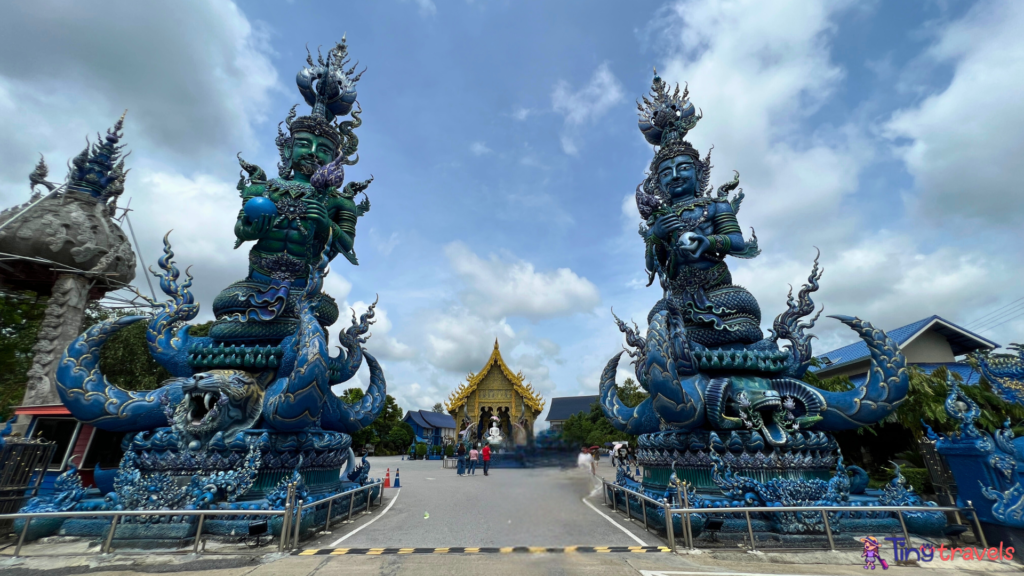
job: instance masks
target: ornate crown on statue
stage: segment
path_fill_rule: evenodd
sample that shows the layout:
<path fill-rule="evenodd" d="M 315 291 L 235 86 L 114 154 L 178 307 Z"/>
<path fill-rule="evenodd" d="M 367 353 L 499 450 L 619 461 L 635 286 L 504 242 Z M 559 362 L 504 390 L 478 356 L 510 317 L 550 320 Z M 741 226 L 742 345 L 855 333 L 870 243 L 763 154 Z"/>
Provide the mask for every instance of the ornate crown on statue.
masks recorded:
<path fill-rule="evenodd" d="M 361 111 L 356 100 L 357 94 L 355 86 L 365 70 L 355 74 L 357 64 L 345 70 L 350 61 L 345 36 L 327 53 L 326 58 L 318 51 L 318 57 L 315 62 L 307 48 L 307 65 L 297 73 L 296 82 L 300 93 L 312 110 L 309 115 L 296 117 L 297 105 L 293 106 L 285 120 L 279 124 L 276 142 L 282 161 L 279 167 L 283 173 L 288 171 L 289 161 L 286 150 L 295 132 L 306 132 L 329 139 L 338 147 L 338 164 L 353 165 L 358 162 L 358 156 L 352 158 L 358 147 L 358 139 L 352 131 L 362 124 L 359 115 Z M 350 113 L 353 119 L 335 123 L 335 120 Z M 280 124 L 286 125 L 290 135 L 285 135 Z"/>
<path fill-rule="evenodd" d="M 655 68 L 650 94 L 642 96 L 642 102 L 637 102 L 639 113 L 638 127 L 648 142 L 657 147 L 649 169 L 649 175 L 638 188 L 636 198 L 641 216 L 646 220 L 664 204 L 668 201 L 658 186 L 655 175 L 659 164 L 664 160 L 683 155 L 691 156 L 698 166 L 698 196 L 710 194 L 710 149 L 703 161 L 696 149 L 685 138 L 703 116 L 689 100 L 688 87 L 684 86 L 682 93 L 677 83 L 673 90 L 657 73 Z"/>

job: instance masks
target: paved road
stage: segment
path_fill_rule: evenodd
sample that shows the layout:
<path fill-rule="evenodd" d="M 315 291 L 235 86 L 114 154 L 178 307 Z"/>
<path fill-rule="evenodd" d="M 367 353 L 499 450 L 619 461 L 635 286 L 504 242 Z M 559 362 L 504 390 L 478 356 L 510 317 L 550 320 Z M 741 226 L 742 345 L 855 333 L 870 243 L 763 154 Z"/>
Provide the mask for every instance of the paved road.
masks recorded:
<path fill-rule="evenodd" d="M 633 546 L 662 544 L 654 535 L 645 534 L 641 526 L 605 513 L 615 524 L 581 500 L 595 492 L 594 479 L 583 470 L 549 468 L 527 469 L 493 469 L 486 478 L 478 468 L 476 475 L 460 477 L 451 469 L 442 469 L 440 461 L 403 461 L 397 457 L 371 459 L 372 476 L 381 476 L 389 467 L 393 478 L 397 469 L 401 470 L 402 488 L 385 490 L 383 516 L 377 510 L 351 524 L 334 527 L 331 534 L 305 544 L 306 548 L 357 548 L 390 547 L 405 548 L 537 546 L 554 547 L 577 546 Z M 600 507 L 601 496 L 598 490 L 594 497 Z"/>
<path fill-rule="evenodd" d="M 549 469 L 519 470 L 497 469 L 488 477 L 457 477 L 453 470 L 442 469 L 439 461 L 402 461 L 398 458 L 373 458 L 373 476 L 382 476 L 385 468 L 401 469 L 402 489 L 387 489 L 382 506 L 304 544 L 306 554 L 321 549 L 487 547 L 525 546 L 550 548 L 580 546 L 621 547 L 664 544 L 663 540 L 603 506 L 600 493 L 594 491 L 593 479 L 585 471 Z M 605 549 L 600 551 L 540 552 L 411 553 L 396 554 L 396 550 L 344 555 L 231 554 L 222 549 L 203 556 L 83 553 L 87 542 L 33 544 L 25 551 L 35 558 L 10 559 L 10 546 L 0 548 L 0 571 L 6 576 L 69 576 L 81 574 L 119 576 L 173 572 L 199 573 L 205 576 L 310 576 L 337 573 L 394 575 L 399 574 L 458 576 L 479 576 L 573 574 L 640 576 L 762 576 L 809 575 L 852 576 L 865 573 L 858 552 L 753 554 L 740 551 L 718 551 L 699 554 L 679 554 Z M 886 576 L 1000 575 L 1020 572 L 1020 565 L 962 561 L 956 563 L 934 562 L 915 567 L 890 566 Z M 612 474 L 603 460 L 600 474 Z"/>

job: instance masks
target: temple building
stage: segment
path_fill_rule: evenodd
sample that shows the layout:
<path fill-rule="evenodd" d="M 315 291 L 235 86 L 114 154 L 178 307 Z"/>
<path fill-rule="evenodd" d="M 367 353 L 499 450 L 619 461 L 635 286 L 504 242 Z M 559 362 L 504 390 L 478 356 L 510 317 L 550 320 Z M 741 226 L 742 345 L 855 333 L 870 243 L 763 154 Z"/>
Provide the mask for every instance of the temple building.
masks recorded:
<path fill-rule="evenodd" d="M 590 414 L 592 405 L 600 402 L 600 395 L 590 395 L 586 396 L 562 397 L 551 399 L 551 406 L 546 419 L 551 430 L 561 430 L 565 422 L 572 416 L 578 413 Z"/>
<path fill-rule="evenodd" d="M 543 410 L 545 402 L 524 379 L 522 372 L 515 373 L 504 363 L 496 338 L 492 354 L 479 372 L 469 374 L 465 382 L 452 392 L 444 407 L 458 424 L 459 434 L 469 441 L 477 441 L 487 436 L 490 429 L 497 425 L 509 446 L 530 444 L 533 439 L 534 422 Z"/>
<path fill-rule="evenodd" d="M 929 373 L 941 366 L 954 373 L 959 374 L 966 384 L 975 384 L 981 375 L 966 362 L 957 362 L 956 358 L 978 351 L 993 350 L 1000 345 L 936 315 L 929 317 L 896 329 L 885 331 L 889 336 L 897 342 L 909 365 L 915 365 Z M 855 385 L 863 384 L 870 365 L 870 353 L 864 341 L 854 343 L 817 356 L 820 366 L 809 368 L 821 379 L 847 375 Z"/>
<path fill-rule="evenodd" d="M 416 436 L 416 442 L 423 442 L 433 445 L 442 445 L 456 440 L 456 423 L 450 415 L 426 410 L 410 411 L 405 414 L 403 421 L 411 425 Z"/>

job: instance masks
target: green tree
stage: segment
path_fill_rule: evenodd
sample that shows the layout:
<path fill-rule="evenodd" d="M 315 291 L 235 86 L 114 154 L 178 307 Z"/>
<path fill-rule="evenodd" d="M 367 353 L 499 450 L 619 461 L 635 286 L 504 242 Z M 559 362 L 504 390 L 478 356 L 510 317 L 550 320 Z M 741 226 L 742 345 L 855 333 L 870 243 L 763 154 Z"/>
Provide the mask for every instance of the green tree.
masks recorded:
<path fill-rule="evenodd" d="M 622 384 L 618 386 L 617 394 L 620 401 L 628 407 L 636 407 L 650 396 L 640 387 L 633 378 L 627 377 Z"/>
<path fill-rule="evenodd" d="M 142 320 L 132 324 L 111 336 L 103 346 L 100 353 L 100 369 L 111 383 L 127 390 L 152 390 L 157 388 L 165 381 L 171 378 L 170 374 L 151 357 L 146 339 L 148 321 Z M 148 315 L 147 311 L 134 309 L 110 311 L 95 305 L 90 307 L 91 313 L 87 315 L 85 325 L 89 326 L 111 318 L 140 315 Z"/>
<path fill-rule="evenodd" d="M 354 448 L 361 448 L 367 444 L 374 445 L 375 455 L 392 455 L 406 453 L 415 436 L 410 425 L 401 421 L 404 413 L 392 395 L 387 395 L 378 418 L 369 426 L 352 435 Z M 347 403 L 355 403 L 360 401 L 366 393 L 357 387 L 344 390 L 339 397 Z"/>
<path fill-rule="evenodd" d="M 939 433 L 948 434 L 956 430 L 958 423 L 946 414 L 944 406 L 949 389 L 946 381 L 948 372 L 941 366 L 929 374 L 916 365 L 909 365 L 908 369 L 909 387 L 907 397 L 893 413 L 881 422 L 855 430 L 840 432 L 833 434 L 845 455 L 877 478 L 886 477 L 889 460 L 898 459 L 919 463 L 918 442 L 926 435 L 922 420 Z M 989 383 L 982 377 L 977 384 L 960 386 L 963 393 L 979 405 L 981 414 L 975 425 L 992 433 L 1009 418 L 1017 435 L 1024 433 L 1024 407 L 1004 402 L 993 392 Z M 804 377 L 805 381 L 825 390 L 840 392 L 853 389 L 855 385 L 845 376 L 820 380 L 809 371 Z M 962 383 L 960 375 L 954 372 L 951 378 Z"/>
<path fill-rule="evenodd" d="M 340 397 L 345 402 L 350 404 L 354 404 L 362 400 L 365 394 L 363 390 L 359 388 L 350 388 L 343 391 Z"/>
<path fill-rule="evenodd" d="M 436 413 L 444 413 L 445 411 L 443 406 L 440 402 L 436 403 L 435 403 L 431 410 Z"/>
<path fill-rule="evenodd" d="M 599 403 L 593 403 L 589 412 L 582 412 L 572 415 L 563 425 L 562 431 L 563 439 L 569 444 L 581 446 L 601 446 L 606 443 L 621 440 L 634 441 L 635 437 L 616 430 L 606 418 Z"/>
<path fill-rule="evenodd" d="M 891 415 L 879 423 L 861 428 L 860 432 L 878 433 L 879 429 L 889 426 L 896 425 L 911 433 L 916 440 L 923 438 L 925 433 L 922 420 L 930 425 L 935 431 L 948 434 L 956 429 L 957 423 L 945 413 L 945 401 L 949 391 L 946 368 L 941 366 L 930 373 L 913 364 L 908 366 L 909 386 L 907 397 Z M 984 377 L 975 385 L 961 385 L 960 390 L 979 405 L 981 414 L 975 425 L 992 433 L 1008 419 L 1015 425 L 1014 432 L 1019 435 L 1024 432 L 1024 406 L 1007 403 L 998 397 Z M 819 380 L 809 371 L 804 379 L 809 383 L 825 390 L 840 392 L 853 389 L 854 385 L 847 376 Z M 952 373 L 952 378 L 962 384 L 963 380 L 958 373 Z"/>
<path fill-rule="evenodd" d="M 405 453 L 414 440 L 415 436 L 412 426 L 405 422 L 399 422 L 392 427 L 388 434 L 386 441 L 400 453 Z"/>
<path fill-rule="evenodd" d="M 0 420 L 8 420 L 13 412 L 13 407 L 21 402 L 24 396 L 27 379 L 27 373 L 31 366 L 33 356 L 32 348 L 35 344 L 38 331 L 44 316 L 48 299 L 31 292 L 0 291 Z"/>

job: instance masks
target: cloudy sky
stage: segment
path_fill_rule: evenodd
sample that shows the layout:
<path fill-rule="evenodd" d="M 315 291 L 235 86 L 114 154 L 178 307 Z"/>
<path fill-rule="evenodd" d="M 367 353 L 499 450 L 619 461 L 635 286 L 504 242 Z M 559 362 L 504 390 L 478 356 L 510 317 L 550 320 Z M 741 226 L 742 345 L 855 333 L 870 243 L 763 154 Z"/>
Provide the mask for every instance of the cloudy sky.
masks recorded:
<path fill-rule="evenodd" d="M 652 156 L 636 127 L 635 100 L 650 87 L 652 65 L 670 82 L 689 82 L 691 98 L 705 116 L 690 138 L 701 151 L 714 144 L 712 184 L 722 184 L 738 169 L 747 196 L 738 219 L 746 232 L 755 227 L 764 254 L 752 261 L 732 261 L 735 280 L 751 289 L 762 305 L 765 327 L 784 308 L 787 285 L 805 280 L 817 246 L 825 273 L 817 300 L 827 312 L 856 315 L 890 329 L 936 313 L 1003 344 L 1024 340 L 1024 299 L 1020 224 L 1024 205 L 1018 168 L 1024 149 L 1024 2 L 1007 1 L 829 2 L 819 0 L 630 2 L 586 1 L 383 0 L 378 2 L 181 0 L 170 2 L 36 0 L 12 5 L 0 24 L 0 206 L 28 199 L 27 175 L 42 152 L 58 180 L 87 135 L 108 128 L 127 107 L 126 140 L 132 150 L 126 191 L 143 259 L 152 265 L 169 228 L 179 264 L 192 264 L 205 321 L 215 293 L 246 273 L 246 251 L 233 249 L 232 224 L 238 208 L 236 153 L 274 173 L 276 125 L 299 98 L 293 79 L 305 58 L 304 45 L 329 47 L 346 32 L 352 55 L 368 68 L 357 88 L 363 113 L 359 164 L 346 171 L 350 178 L 376 178 L 368 191 L 373 208 L 359 223 L 356 244 L 360 267 L 336 259 L 326 290 L 359 311 L 379 293 L 379 321 L 367 346 L 385 365 L 390 391 L 405 409 L 430 408 L 486 360 L 496 337 L 507 360 L 546 397 L 596 393 L 599 370 L 623 342 L 608 311 L 643 321 L 661 291 L 646 284 L 633 192 Z M 831 319 L 818 325 L 817 353 L 851 342 L 852 333 Z M 147 290 L 141 266 L 135 283 Z"/>

